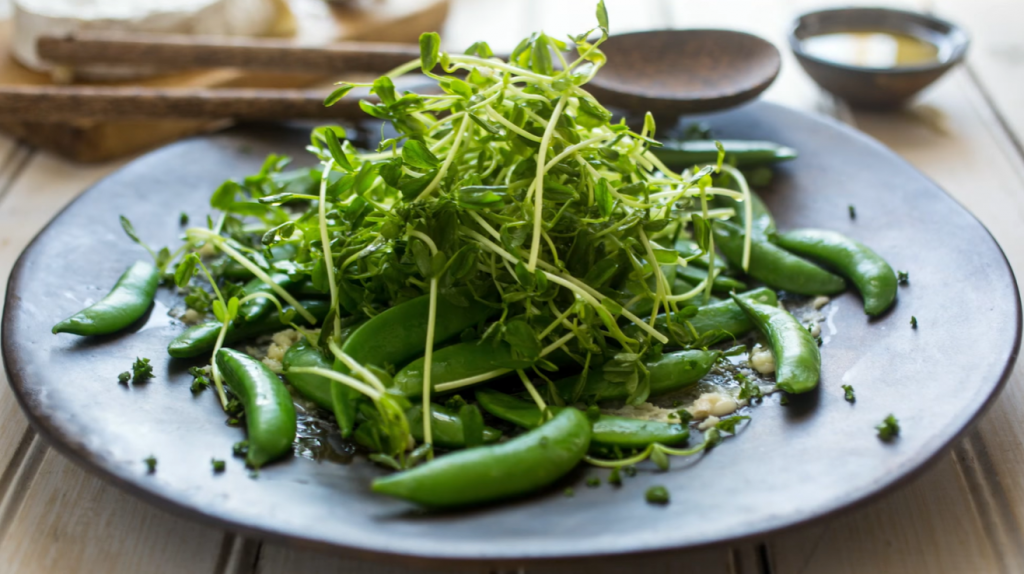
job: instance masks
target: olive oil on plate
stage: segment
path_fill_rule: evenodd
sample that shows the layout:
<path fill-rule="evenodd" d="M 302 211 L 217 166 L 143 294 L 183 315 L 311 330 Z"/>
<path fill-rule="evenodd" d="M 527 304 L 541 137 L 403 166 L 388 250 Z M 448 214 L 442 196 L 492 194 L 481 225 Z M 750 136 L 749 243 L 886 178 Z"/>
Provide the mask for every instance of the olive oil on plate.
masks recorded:
<path fill-rule="evenodd" d="M 872 31 L 861 31 L 857 32 L 842 32 L 817 35 L 803 39 L 801 43 L 805 52 L 814 57 L 846 65 L 879 69 L 920 66 L 937 62 L 944 56 L 939 46 L 920 37 L 894 32 Z"/>

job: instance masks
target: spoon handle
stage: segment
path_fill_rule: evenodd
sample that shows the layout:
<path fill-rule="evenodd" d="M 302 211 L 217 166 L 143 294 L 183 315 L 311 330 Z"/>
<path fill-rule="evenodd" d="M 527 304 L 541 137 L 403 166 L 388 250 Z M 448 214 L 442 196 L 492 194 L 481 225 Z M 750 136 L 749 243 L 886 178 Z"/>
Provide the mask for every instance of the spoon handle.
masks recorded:
<path fill-rule="evenodd" d="M 304 46 L 293 41 L 236 37 L 169 35 L 99 32 L 78 32 L 68 36 L 45 36 L 38 39 L 37 49 L 41 58 L 59 65 L 71 67 L 96 64 L 145 66 L 157 70 L 171 70 L 226 67 L 243 69 L 328 75 L 355 71 L 383 73 L 420 57 L 417 45 L 373 42 L 341 42 L 325 46 Z"/>

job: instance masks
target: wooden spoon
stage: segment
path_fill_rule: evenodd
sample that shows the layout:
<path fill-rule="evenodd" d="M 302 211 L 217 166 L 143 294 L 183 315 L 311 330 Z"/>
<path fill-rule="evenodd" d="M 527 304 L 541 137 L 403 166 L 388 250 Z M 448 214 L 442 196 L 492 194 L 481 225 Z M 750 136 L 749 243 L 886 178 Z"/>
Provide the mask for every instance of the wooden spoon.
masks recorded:
<path fill-rule="evenodd" d="M 609 61 L 585 88 L 596 96 L 604 104 L 635 111 L 650 111 L 656 116 L 677 118 L 681 114 L 703 112 L 733 107 L 756 97 L 772 83 L 779 72 L 781 61 L 779 52 L 774 45 L 754 35 L 728 30 L 663 30 L 631 33 L 611 36 L 601 47 Z"/>

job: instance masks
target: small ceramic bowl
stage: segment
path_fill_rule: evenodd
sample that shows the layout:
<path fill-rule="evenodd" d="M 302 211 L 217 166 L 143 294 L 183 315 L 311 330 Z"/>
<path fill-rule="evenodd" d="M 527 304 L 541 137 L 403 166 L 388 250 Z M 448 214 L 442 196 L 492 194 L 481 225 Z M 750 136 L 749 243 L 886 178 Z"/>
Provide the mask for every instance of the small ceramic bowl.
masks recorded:
<path fill-rule="evenodd" d="M 964 30 L 953 24 L 925 14 L 880 8 L 848 8 L 817 11 L 802 15 L 794 23 L 789 34 L 789 44 L 802 67 L 822 88 L 856 106 L 881 108 L 900 106 L 963 59 L 970 40 Z M 922 65 L 876 68 L 849 65 L 817 57 L 805 51 L 803 40 L 818 35 L 844 32 L 887 32 L 911 36 L 935 45 L 939 52 L 936 60 Z"/>

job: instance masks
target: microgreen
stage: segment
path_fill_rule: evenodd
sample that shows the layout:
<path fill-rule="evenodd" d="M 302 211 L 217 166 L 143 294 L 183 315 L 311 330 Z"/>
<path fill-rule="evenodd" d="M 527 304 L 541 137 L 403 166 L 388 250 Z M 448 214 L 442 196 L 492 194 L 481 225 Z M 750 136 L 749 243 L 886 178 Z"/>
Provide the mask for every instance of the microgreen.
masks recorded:
<path fill-rule="evenodd" d="M 658 145 L 654 117 L 647 114 L 639 131 L 619 121 L 584 88 L 607 61 L 600 48 L 610 31 L 604 2 L 597 3 L 596 27 L 565 40 L 538 33 L 524 39 L 504 62 L 483 42 L 474 43 L 464 54 L 444 52 L 436 32 L 420 36 L 420 57 L 369 83 L 340 83 L 323 103 L 331 107 L 356 88 L 368 88 L 377 100 L 359 103 L 369 116 L 391 124 L 391 135 L 372 150 L 359 149 L 339 127 L 314 128 L 307 149 L 319 163 L 313 168 L 288 169 L 290 158 L 270 155 L 256 175 L 227 181 L 214 191 L 209 204 L 223 215 L 186 230 L 185 250 L 167 256 L 176 261 L 175 284 L 188 291 L 187 306 L 201 312 L 212 312 L 222 326 L 214 351 L 220 348 L 245 299 L 227 287 L 223 276 L 230 267 L 267 283 L 267 296 L 282 310 L 315 325 L 315 318 L 271 276 L 284 271 L 296 282 L 306 280 L 330 298 L 330 310 L 317 343 L 346 365 L 348 372 L 300 367 L 292 371 L 320 375 L 355 390 L 369 408 L 364 417 L 381 438 L 375 461 L 402 469 L 432 455 L 431 417 L 423 416 L 424 449 L 409 456 L 407 402 L 389 393 L 379 377 L 340 351 L 342 316 L 374 316 L 413 297 L 429 296 L 422 399 L 425 413 L 435 386 L 430 382 L 438 299 L 463 307 L 473 298 L 500 311 L 494 321 L 467 335 L 491 344 L 508 344 L 538 377 L 536 387 L 522 368 L 515 373 L 543 413 L 563 402 L 542 371 L 554 368 L 554 353 L 578 363 L 584 371 L 571 399 L 579 400 L 589 373 L 600 373 L 611 383 L 628 388 L 630 404 L 644 403 L 650 392 L 650 374 L 644 364 L 658 357 L 669 338 L 654 328 L 654 315 L 670 314 L 669 332 L 684 333 L 698 297 L 709 298 L 713 277 L 686 293 L 672 292 L 675 267 L 688 263 L 673 250 L 676 238 L 696 241 L 695 254 L 715 269 L 713 225 L 733 212 L 709 208 L 709 198 L 721 194 L 749 201 L 750 191 L 740 172 L 722 161 L 678 174 L 667 168 L 650 150 Z M 439 91 L 421 94 L 397 90 L 394 79 L 419 71 L 437 81 Z M 482 441 L 482 418 L 476 407 L 458 405 L 469 443 Z M 435 387 L 444 392 L 511 373 L 501 369 Z M 667 465 L 667 456 L 686 452 L 657 445 L 644 453 Z M 215 362 L 210 376 L 223 406 L 229 405 Z M 654 304 L 649 318 L 636 315 L 629 304 L 640 299 Z M 742 192 L 715 186 L 715 177 L 729 178 Z M 208 264 L 199 256 L 213 251 L 220 259 Z M 206 380 L 197 376 L 193 388 L 201 389 Z M 709 439 L 693 453 L 716 444 Z M 124 230 L 138 240 L 129 223 Z"/>

